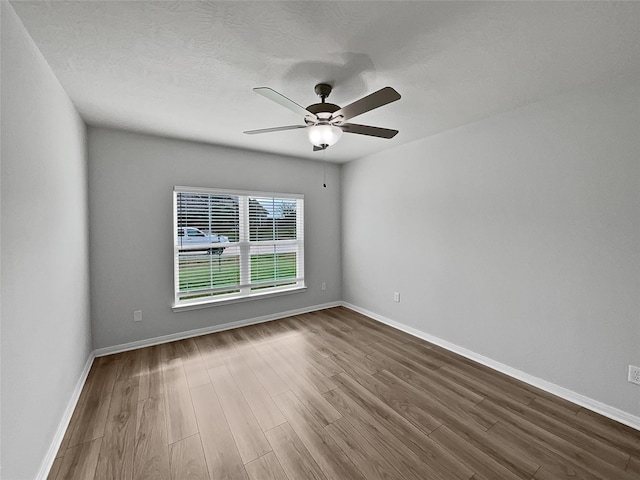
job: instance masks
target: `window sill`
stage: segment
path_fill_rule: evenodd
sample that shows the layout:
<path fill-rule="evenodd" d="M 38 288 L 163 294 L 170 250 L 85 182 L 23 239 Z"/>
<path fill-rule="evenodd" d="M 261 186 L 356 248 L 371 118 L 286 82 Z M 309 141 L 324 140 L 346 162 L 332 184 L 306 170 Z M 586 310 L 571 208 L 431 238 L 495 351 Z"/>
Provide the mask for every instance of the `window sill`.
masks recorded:
<path fill-rule="evenodd" d="M 183 303 L 179 305 L 172 305 L 173 312 L 179 312 L 213 307 L 231 304 L 286 295 L 304 292 L 307 288 L 306 286 L 296 287 L 275 291 L 254 293 L 248 296 L 219 299 L 212 300 L 208 299 L 199 301 L 195 301 L 191 303 Z"/>

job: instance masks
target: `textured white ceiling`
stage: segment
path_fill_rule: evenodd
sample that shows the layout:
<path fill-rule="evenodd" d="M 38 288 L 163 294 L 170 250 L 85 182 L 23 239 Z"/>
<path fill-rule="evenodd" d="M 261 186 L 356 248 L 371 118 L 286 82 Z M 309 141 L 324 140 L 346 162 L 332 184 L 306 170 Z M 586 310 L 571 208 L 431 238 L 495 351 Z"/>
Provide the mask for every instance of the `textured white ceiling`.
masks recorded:
<path fill-rule="evenodd" d="M 302 129 L 247 137 L 241 131 L 301 123 L 295 114 L 252 92 L 254 86 L 269 86 L 305 106 L 318 101 L 312 87 L 319 82 L 333 83 L 334 90 L 329 100 L 342 106 L 385 86 L 392 86 L 404 97 L 399 101 L 358 117 L 354 122 L 401 130 L 392 141 L 348 134 L 326 152 L 326 160 L 342 162 L 444 131 L 605 77 L 640 72 L 640 2 L 330 2 L 58 1 L 12 1 L 11 3 L 84 119 L 91 125 L 105 125 L 180 138 L 317 159 L 324 153 L 313 153 Z"/>

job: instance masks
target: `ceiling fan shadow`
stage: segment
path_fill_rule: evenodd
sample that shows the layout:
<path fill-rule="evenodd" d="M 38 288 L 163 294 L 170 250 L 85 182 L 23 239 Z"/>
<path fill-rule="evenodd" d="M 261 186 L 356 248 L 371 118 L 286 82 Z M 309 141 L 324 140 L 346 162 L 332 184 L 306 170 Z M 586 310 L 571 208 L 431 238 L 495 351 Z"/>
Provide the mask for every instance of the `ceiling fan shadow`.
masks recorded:
<path fill-rule="evenodd" d="M 284 74 L 284 80 L 290 84 L 304 86 L 321 82 L 328 84 L 334 87 L 339 86 L 339 94 L 345 99 L 356 98 L 366 93 L 368 89 L 363 77 L 366 72 L 375 72 L 375 66 L 369 55 L 363 53 L 349 52 L 344 52 L 333 55 L 340 58 L 337 62 L 308 61 L 295 64 Z"/>

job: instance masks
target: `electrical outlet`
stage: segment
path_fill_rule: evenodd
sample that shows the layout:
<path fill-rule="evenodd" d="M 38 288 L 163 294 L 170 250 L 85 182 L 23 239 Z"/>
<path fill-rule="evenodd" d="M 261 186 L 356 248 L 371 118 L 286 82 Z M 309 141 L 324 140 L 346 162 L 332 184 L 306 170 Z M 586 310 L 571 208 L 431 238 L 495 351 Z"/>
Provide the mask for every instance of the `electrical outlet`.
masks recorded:
<path fill-rule="evenodd" d="M 394 302 L 400 302 L 400 293 L 398 292 L 394 292 Z"/>
<path fill-rule="evenodd" d="M 628 377 L 628 381 L 632 383 L 634 383 L 640 385 L 640 367 L 629 365 Z"/>
<path fill-rule="evenodd" d="M 326 291 L 326 283 L 324 282 L 322 282 L 321 286 L 321 290 L 324 291 Z"/>
<path fill-rule="evenodd" d="M 134 316 L 133 321 L 136 322 L 141 322 L 142 320 L 142 311 L 140 310 L 136 310 L 138 311 L 134 311 Z"/>

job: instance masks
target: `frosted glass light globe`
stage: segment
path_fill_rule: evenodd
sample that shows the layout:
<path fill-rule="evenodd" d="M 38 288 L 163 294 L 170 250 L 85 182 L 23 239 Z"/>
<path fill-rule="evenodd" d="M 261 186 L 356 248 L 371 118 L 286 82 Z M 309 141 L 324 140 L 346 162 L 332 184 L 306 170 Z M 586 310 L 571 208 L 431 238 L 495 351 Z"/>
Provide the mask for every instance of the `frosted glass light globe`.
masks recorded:
<path fill-rule="evenodd" d="M 314 126 L 307 127 L 309 141 L 314 145 L 318 147 L 330 146 L 336 143 L 342 137 L 342 130 L 338 127 L 330 125 L 316 125 Z"/>

